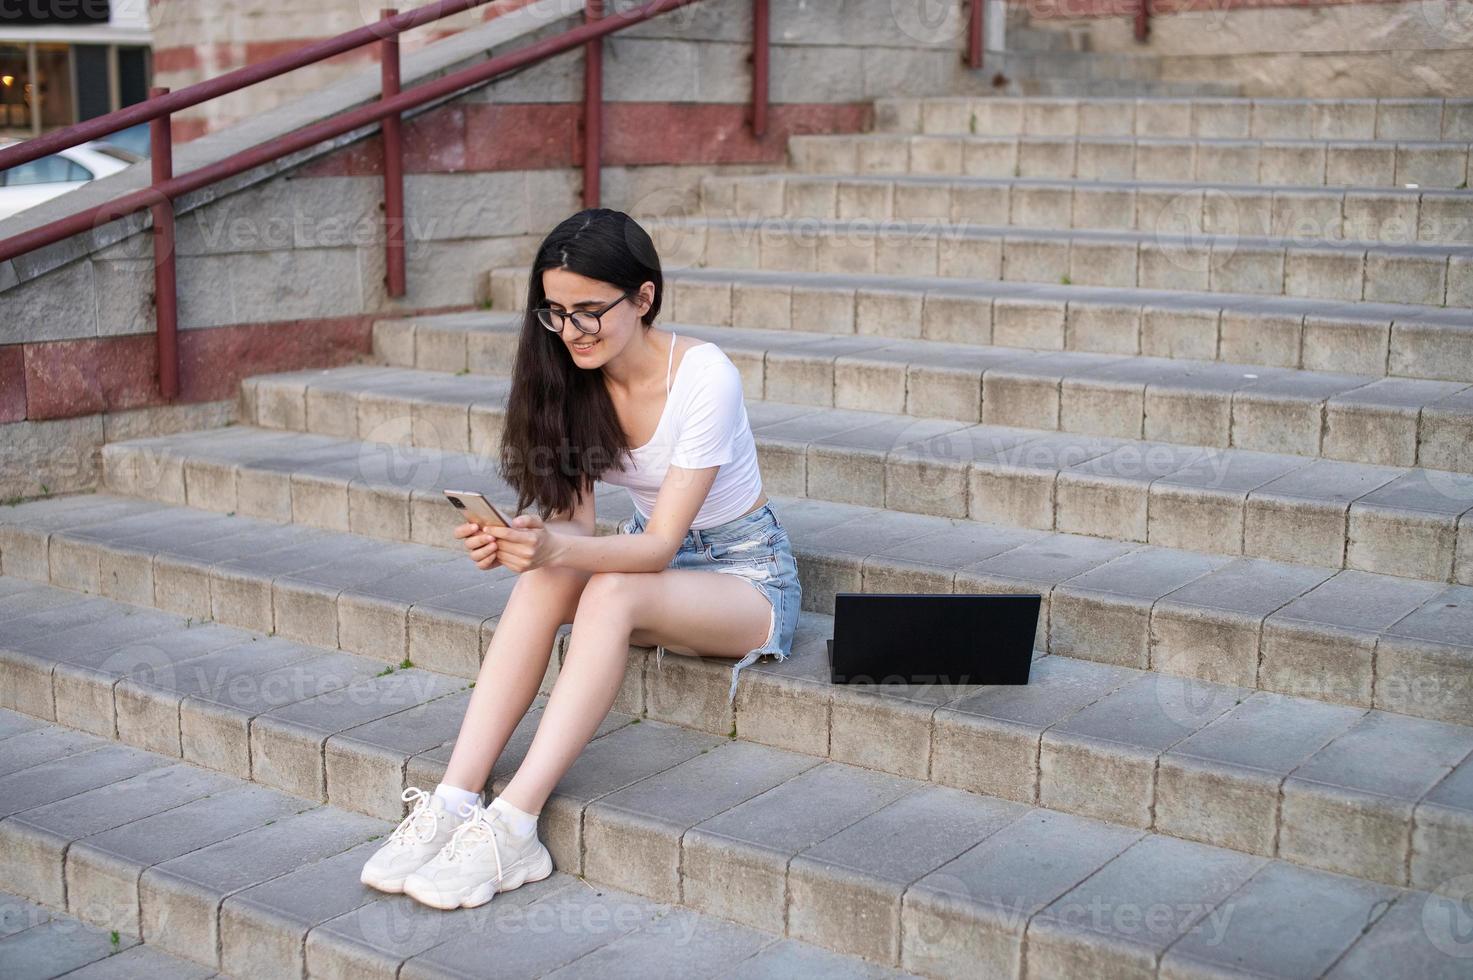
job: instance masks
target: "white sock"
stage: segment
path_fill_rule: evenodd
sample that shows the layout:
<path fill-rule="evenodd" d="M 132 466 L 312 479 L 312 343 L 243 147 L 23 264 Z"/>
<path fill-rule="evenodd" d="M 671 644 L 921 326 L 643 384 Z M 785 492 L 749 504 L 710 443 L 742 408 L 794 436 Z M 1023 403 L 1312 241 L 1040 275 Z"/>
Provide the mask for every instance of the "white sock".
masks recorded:
<path fill-rule="evenodd" d="M 442 799 L 450 813 L 457 817 L 462 817 L 461 808 L 462 804 L 479 805 L 481 797 L 479 793 L 440 782 L 435 788 L 433 795 Z"/>
<path fill-rule="evenodd" d="M 490 808 L 500 811 L 513 833 L 519 836 L 525 836 L 535 832 L 539 814 L 530 813 L 518 808 L 502 797 L 498 796 L 489 804 Z"/>

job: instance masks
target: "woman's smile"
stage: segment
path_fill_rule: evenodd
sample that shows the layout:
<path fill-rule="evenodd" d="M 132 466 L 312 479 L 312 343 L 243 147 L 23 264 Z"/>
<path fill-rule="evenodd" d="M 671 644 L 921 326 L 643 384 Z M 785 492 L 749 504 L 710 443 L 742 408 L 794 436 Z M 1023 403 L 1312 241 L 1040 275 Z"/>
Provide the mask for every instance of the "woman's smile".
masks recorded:
<path fill-rule="evenodd" d="M 598 342 L 596 341 L 585 345 L 573 344 L 572 349 L 577 353 L 586 353 L 592 350 L 592 349 Z"/>

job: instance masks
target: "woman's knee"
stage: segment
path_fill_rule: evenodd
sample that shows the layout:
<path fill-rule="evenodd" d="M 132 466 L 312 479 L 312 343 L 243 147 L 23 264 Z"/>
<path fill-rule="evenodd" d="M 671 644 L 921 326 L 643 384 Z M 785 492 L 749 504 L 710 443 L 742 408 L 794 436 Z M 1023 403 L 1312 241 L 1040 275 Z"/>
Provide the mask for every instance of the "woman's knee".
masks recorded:
<path fill-rule="evenodd" d="M 590 576 L 587 571 L 563 567 L 540 567 L 519 574 L 517 583 L 513 586 L 512 601 L 518 596 L 528 596 L 538 604 L 554 604 L 560 611 L 559 624 L 570 623 Z"/>
<path fill-rule="evenodd" d="M 636 575 L 620 570 L 595 572 L 590 575 L 580 598 L 580 602 L 598 602 L 606 608 L 607 603 L 631 595 L 636 583 Z"/>

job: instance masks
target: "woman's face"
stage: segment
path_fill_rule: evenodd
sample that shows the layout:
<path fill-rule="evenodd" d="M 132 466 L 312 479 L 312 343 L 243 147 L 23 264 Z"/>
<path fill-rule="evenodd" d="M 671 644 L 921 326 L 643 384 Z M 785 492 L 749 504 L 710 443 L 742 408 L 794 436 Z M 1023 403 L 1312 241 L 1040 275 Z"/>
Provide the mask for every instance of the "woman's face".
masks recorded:
<path fill-rule="evenodd" d="M 586 335 L 568 319 L 564 320 L 560 336 L 577 366 L 586 369 L 599 367 L 617 355 L 629 343 L 639 337 L 643 328 L 639 318 L 653 298 L 653 283 L 646 283 L 602 314 L 597 334 Z M 577 310 L 596 311 L 619 299 L 623 290 L 610 283 L 586 277 L 566 269 L 554 268 L 542 272 L 546 306 L 568 314 Z"/>

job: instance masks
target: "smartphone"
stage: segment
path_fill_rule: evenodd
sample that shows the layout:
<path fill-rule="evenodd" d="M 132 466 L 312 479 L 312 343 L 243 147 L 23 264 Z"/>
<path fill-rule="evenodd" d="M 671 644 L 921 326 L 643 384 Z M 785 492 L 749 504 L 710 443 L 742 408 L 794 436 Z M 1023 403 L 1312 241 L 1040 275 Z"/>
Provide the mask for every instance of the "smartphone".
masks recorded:
<path fill-rule="evenodd" d="M 451 504 L 469 521 L 483 526 L 492 525 L 510 526 L 510 521 L 488 500 L 480 492 L 444 490 L 444 492 Z"/>

